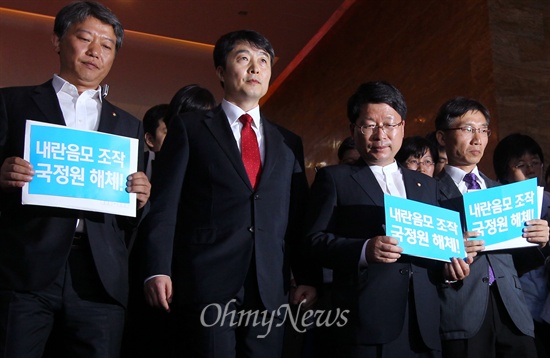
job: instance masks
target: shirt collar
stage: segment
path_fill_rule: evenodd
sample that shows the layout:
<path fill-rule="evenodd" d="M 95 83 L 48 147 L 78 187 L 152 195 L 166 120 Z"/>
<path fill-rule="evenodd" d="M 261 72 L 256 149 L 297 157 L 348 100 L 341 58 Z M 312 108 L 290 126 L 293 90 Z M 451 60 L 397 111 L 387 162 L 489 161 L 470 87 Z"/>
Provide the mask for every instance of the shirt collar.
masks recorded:
<path fill-rule="evenodd" d="M 52 85 L 56 93 L 64 92 L 74 97 L 78 97 L 79 96 L 77 88 L 73 85 L 58 75 L 54 73 L 52 81 Z M 97 99 L 102 103 L 102 96 L 100 95 L 101 91 L 101 87 L 99 85 L 96 90 L 88 90 L 84 92 L 90 92 L 90 98 Z"/>
<path fill-rule="evenodd" d="M 461 169 L 453 166 L 447 165 L 445 167 L 445 172 L 450 176 L 457 186 L 462 182 L 463 182 L 464 176 L 468 173 Z M 479 181 L 483 181 L 479 172 L 479 170 L 477 166 L 470 172 L 474 174 L 475 174 Z"/>
<path fill-rule="evenodd" d="M 257 128 L 260 128 L 260 111 L 259 106 L 254 107 L 254 108 L 247 112 L 246 112 L 236 105 L 224 99 L 222 99 L 221 105 L 229 121 L 230 125 L 235 124 L 238 120 L 240 116 L 246 113 L 250 115 L 253 119 L 254 126 Z"/>
<path fill-rule="evenodd" d="M 399 171 L 399 166 L 398 166 L 396 161 L 394 159 L 394 162 L 388 165 L 381 167 L 383 166 L 373 165 L 369 165 L 369 166 L 373 172 L 380 173 L 385 173 L 386 175 L 395 173 L 395 172 Z"/>

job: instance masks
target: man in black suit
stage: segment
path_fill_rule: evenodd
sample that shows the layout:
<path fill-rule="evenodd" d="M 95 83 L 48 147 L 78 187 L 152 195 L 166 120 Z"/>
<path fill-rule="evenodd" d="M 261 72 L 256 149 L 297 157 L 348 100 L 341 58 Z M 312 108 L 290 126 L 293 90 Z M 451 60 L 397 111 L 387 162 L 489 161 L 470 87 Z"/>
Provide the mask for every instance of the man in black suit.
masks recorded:
<path fill-rule="evenodd" d="M 483 252 L 484 244 L 483 240 L 475 240 L 479 233 L 470 232 L 467 251 L 474 252 L 475 260 L 471 265 L 471 274 L 466 280 L 441 287 L 440 292 L 442 303 L 441 312 L 442 316 L 441 325 L 444 357 L 536 357 L 536 351 L 533 339 L 534 333 L 533 321 L 525 301 L 515 265 L 524 266 L 540 263 L 543 258 L 539 249 L 529 248 Z M 489 127 L 490 115 L 488 109 L 476 100 L 457 96 L 441 106 L 436 118 L 436 134 L 439 144 L 445 147 L 449 162 L 438 176 L 438 200 L 441 206 L 460 212 L 464 221 L 464 208 L 462 195 L 469 190 L 481 190 L 499 185 L 480 172 L 477 166 L 483 155 L 491 132 Z M 535 219 L 526 222 L 523 235 L 528 242 L 537 243 L 543 248 L 548 240 L 549 232 L 547 220 Z"/>
<path fill-rule="evenodd" d="M 52 328 L 56 326 L 61 352 L 55 351 L 55 356 L 85 357 L 118 357 L 124 321 L 124 310 L 128 294 L 126 233 L 136 225 L 146 206 L 151 186 L 144 173 L 138 172 L 129 176 L 126 191 L 137 194 L 138 217 L 134 219 L 114 215 L 61 208 L 21 205 L 21 187 L 32 180 L 35 173 L 30 163 L 23 159 L 25 123 L 27 119 L 136 138 L 140 140 L 139 168 L 143 167 L 143 129 L 140 121 L 106 101 L 102 95 L 100 83 L 108 74 L 123 38 L 123 28 L 115 15 L 101 4 L 89 2 L 78 2 L 65 6 L 56 16 L 52 41 L 60 60 L 60 72 L 51 80 L 39 86 L 5 88 L 0 90 L 0 203 L 1 207 L 0 226 L 0 357 L 41 357 Z"/>
<path fill-rule="evenodd" d="M 267 39 L 255 31 L 242 30 L 223 35 L 216 43 L 214 53 L 216 72 L 224 89 L 224 98 L 220 106 L 211 111 L 191 113 L 173 118 L 155 167 L 155 177 L 162 178 L 162 184 L 153 189 L 151 214 L 147 217 L 144 228 L 147 232 L 146 296 L 152 305 L 168 310 L 172 308 L 183 329 L 179 334 L 178 343 L 184 342 L 184 352 L 193 356 L 224 357 L 246 356 L 263 357 L 281 357 L 283 325 L 281 314 L 285 313 L 288 296 L 291 269 L 298 286 L 291 302 L 304 302 L 302 307 L 308 307 L 315 299 L 316 293 L 310 273 L 309 263 L 302 254 L 302 220 L 308 188 L 304 170 L 302 139 L 289 131 L 270 122 L 260 113 L 259 100 L 267 92 L 274 58 L 273 48 Z M 248 313 L 274 323 L 270 326 L 238 319 Z"/>
<path fill-rule="evenodd" d="M 393 85 L 385 82 L 369 82 L 361 85 L 348 101 L 348 116 L 351 134 L 361 157 L 355 164 L 331 166 L 319 170 L 311 189 L 311 199 L 306 222 L 307 233 L 313 255 L 323 266 L 333 269 L 333 306 L 342 310 L 349 310 L 349 322 L 341 328 L 335 328 L 338 351 L 342 357 L 436 357 L 440 355 L 439 322 L 439 303 L 436 286 L 445 280 L 460 280 L 469 274 L 468 264 L 462 259 L 453 258 L 451 263 L 439 264 L 434 261 L 403 255 L 397 239 L 386 235 L 384 208 L 384 193 L 436 205 L 436 183 L 432 178 L 400 166 L 394 158 L 402 143 L 407 109 L 403 96 Z"/>

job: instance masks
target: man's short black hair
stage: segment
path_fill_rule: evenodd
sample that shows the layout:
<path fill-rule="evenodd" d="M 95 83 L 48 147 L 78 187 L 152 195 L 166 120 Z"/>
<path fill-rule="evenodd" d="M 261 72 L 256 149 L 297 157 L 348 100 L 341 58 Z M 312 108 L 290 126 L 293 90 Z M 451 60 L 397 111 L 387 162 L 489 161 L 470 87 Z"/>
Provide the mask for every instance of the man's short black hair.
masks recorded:
<path fill-rule="evenodd" d="M 168 110 L 169 106 L 168 104 L 160 104 L 152 107 L 146 112 L 143 119 L 144 133 L 149 133 L 154 136 L 156 131 L 159 126 L 159 122 L 165 118 Z"/>
<path fill-rule="evenodd" d="M 116 51 L 118 51 L 122 45 L 124 34 L 124 30 L 122 25 L 114 13 L 110 9 L 99 3 L 91 1 L 76 1 L 65 6 L 60 10 L 56 16 L 54 24 L 54 32 L 60 40 L 62 39 L 69 27 L 75 24 L 82 23 L 89 17 L 93 17 L 104 23 L 112 26 L 116 37 Z"/>
<path fill-rule="evenodd" d="M 360 115 L 361 109 L 364 105 L 384 103 L 392 107 L 401 117 L 404 121 L 407 113 L 407 107 L 403 96 L 399 90 L 394 86 L 384 81 L 374 81 L 361 84 L 354 94 L 349 98 L 347 106 L 347 112 L 348 118 L 351 123 L 355 123 Z"/>
<path fill-rule="evenodd" d="M 215 68 L 221 66 L 224 70 L 226 67 L 227 55 L 232 51 L 237 44 L 243 42 L 247 43 L 254 47 L 265 51 L 269 54 L 271 62 L 271 66 L 273 66 L 274 58 L 275 57 L 274 50 L 268 39 L 258 32 L 251 30 L 241 30 L 237 31 L 231 32 L 220 37 L 216 42 L 213 54 Z"/>

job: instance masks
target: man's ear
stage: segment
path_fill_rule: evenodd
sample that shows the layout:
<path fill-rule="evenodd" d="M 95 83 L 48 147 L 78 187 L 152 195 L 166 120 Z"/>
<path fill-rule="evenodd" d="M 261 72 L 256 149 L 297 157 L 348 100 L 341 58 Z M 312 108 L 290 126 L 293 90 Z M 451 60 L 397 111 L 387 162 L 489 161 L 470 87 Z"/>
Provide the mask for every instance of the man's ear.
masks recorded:
<path fill-rule="evenodd" d="M 445 146 L 444 133 L 442 130 L 437 130 L 435 134 L 436 136 L 437 141 L 439 144 L 439 145 L 444 147 Z"/>
<path fill-rule="evenodd" d="M 145 137 L 145 141 L 148 147 L 154 147 L 154 144 L 152 140 L 153 139 L 151 133 L 147 132 L 146 132 L 144 136 Z"/>
<path fill-rule="evenodd" d="M 218 66 L 216 69 L 216 73 L 218 77 L 218 79 L 222 82 L 224 82 L 224 70 L 222 66 Z"/>
<path fill-rule="evenodd" d="M 60 40 L 58 36 L 55 33 L 51 35 L 51 41 L 54 47 L 54 51 L 58 54 L 60 54 Z"/>

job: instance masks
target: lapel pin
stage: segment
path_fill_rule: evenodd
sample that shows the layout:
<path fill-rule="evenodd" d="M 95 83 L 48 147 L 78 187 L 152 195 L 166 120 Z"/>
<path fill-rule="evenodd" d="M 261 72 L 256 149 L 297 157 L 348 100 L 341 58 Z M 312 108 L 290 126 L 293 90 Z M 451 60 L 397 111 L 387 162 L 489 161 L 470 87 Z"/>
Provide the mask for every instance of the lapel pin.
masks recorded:
<path fill-rule="evenodd" d="M 419 182 L 417 182 L 417 186 L 420 187 L 423 185 Z"/>
<path fill-rule="evenodd" d="M 117 116 L 116 112 L 112 112 L 112 116 L 115 117 Z"/>

